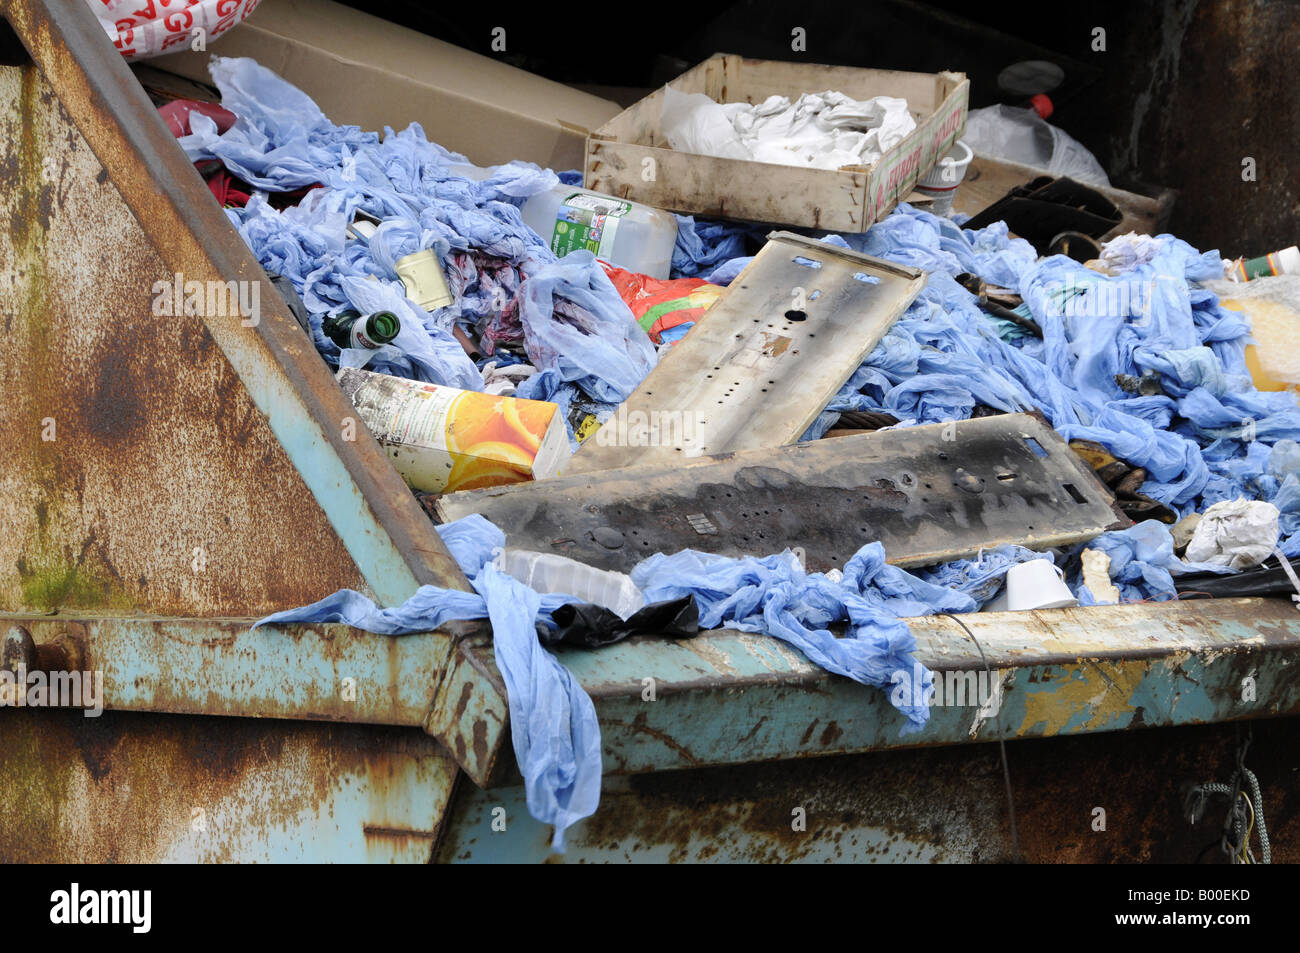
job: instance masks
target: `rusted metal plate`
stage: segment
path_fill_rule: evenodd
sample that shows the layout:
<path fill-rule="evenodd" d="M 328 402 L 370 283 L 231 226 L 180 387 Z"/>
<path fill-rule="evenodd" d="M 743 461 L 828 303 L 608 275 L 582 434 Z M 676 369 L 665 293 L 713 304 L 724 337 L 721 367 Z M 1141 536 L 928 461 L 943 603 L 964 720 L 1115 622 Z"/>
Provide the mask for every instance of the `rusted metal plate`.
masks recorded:
<path fill-rule="evenodd" d="M 1012 542 L 1040 549 L 1092 539 L 1105 530 L 1131 525 L 1115 507 L 1113 497 L 1054 430 L 1036 415 L 1015 414 L 866 434 L 738 454 L 691 465 L 638 467 L 446 495 L 436 505 L 447 521 L 478 512 L 505 529 L 510 547 L 558 553 L 601 568 L 627 572 L 648 555 L 690 548 L 726 556 L 763 555 L 801 546 L 809 570 L 841 568 L 862 545 L 880 540 L 891 563 L 903 566 L 926 565 L 974 555 L 978 550 Z"/>
<path fill-rule="evenodd" d="M 460 640 L 453 654 L 444 665 L 438 689 L 424 722 L 425 731 L 441 740 L 473 782 L 481 786 L 496 782 L 515 769 L 513 753 L 503 741 L 509 730 L 509 713 L 504 682 L 496 665 L 485 662 L 482 651 L 490 642 L 490 635 L 482 634 Z"/>
<path fill-rule="evenodd" d="M 364 429 L 344 426 L 353 411 L 250 254 L 86 5 L 4 1 L 0 8 L 33 56 L 33 66 L 3 69 L 0 214 L 6 219 L 4 308 L 10 341 L 3 374 L 25 397 L 4 401 L 3 424 L 9 444 L 25 449 L 4 496 L 38 518 L 9 512 L 4 536 L 28 548 L 0 558 L 6 567 L 0 606 L 12 609 L 56 604 L 197 615 L 247 614 L 301 604 L 342 586 L 366 584 L 386 605 L 402 600 L 421 583 L 468 586 L 408 491 Z M 155 284 L 178 276 L 185 282 L 234 282 L 261 306 L 256 324 L 228 312 L 154 316 Z M 43 421 L 54 418 L 58 440 L 42 441 Z M 206 554 L 203 575 L 189 569 L 197 548 Z M 21 583 L 7 569 L 24 556 Z"/>
<path fill-rule="evenodd" d="M 456 779 L 456 762 L 419 730 L 267 720 L 239 720 L 108 712 L 95 719 L 70 711 L 0 709 L 0 862 L 152 863 L 159 862 L 427 862 L 434 852 Z"/>
<path fill-rule="evenodd" d="M 918 643 L 916 658 L 935 672 L 938 688 L 930 703 L 930 722 L 917 734 L 899 735 L 906 722 L 884 691 L 829 674 L 778 639 L 721 629 L 681 641 L 635 638 L 594 652 L 561 648 L 556 654 L 593 698 L 601 730 L 605 773 L 623 774 L 872 751 L 896 747 L 957 745 L 1006 738 L 1039 738 L 1300 714 L 1300 614 L 1284 599 L 1234 599 L 963 615 L 988 661 L 955 620 L 940 615 L 907 620 Z M 470 649 L 491 664 L 491 646 Z"/>
<path fill-rule="evenodd" d="M 587 473 L 634 465 L 676 466 L 686 457 L 782 446 L 798 439 L 921 290 L 925 280 L 922 272 L 790 233 L 774 232 L 756 257 L 684 339 L 667 354 L 609 420 L 580 446 L 566 472 Z"/>
<path fill-rule="evenodd" d="M 385 606 L 401 602 L 421 584 L 468 588 L 429 521 L 348 404 L 317 354 L 85 5 L 0 1 L 0 9 L 33 57 L 28 66 L 0 68 L 0 216 L 11 226 L 0 234 L 0 313 L 8 343 L 0 353 L 0 443 L 9 448 L 8 465 L 0 473 L 0 610 L 189 617 L 254 616 L 311 602 L 343 586 L 367 591 Z M 173 630 L 133 645 L 129 629 L 106 640 L 122 651 L 110 664 L 132 690 L 122 695 L 124 707 L 307 717 L 349 717 L 310 680 L 350 657 L 300 634 L 289 656 L 272 632 L 187 642 Z M 441 637 L 390 652 L 420 678 L 386 685 L 376 718 L 418 723 L 428 716 L 438 679 L 425 677 L 449 657 L 451 640 L 479 627 L 451 625 Z M 222 660 L 239 669 L 293 657 L 301 668 L 282 697 L 266 686 L 275 668 L 261 670 L 241 689 L 204 693 L 204 678 L 222 679 Z M 191 312 L 160 299 L 161 288 L 180 282 L 206 291 Z M 478 740 L 491 761 L 502 735 L 493 731 Z M 417 659 L 406 654 L 423 643 L 432 654 Z"/>
<path fill-rule="evenodd" d="M 10 225 L 0 233 L 0 306 L 7 344 L 0 352 L 0 378 L 6 382 L 0 409 L 0 443 L 8 448 L 0 480 L 0 607 L 11 610 L 90 609 L 207 615 L 249 615 L 312 601 L 340 586 L 365 588 L 367 582 L 199 318 L 153 316 L 151 287 L 169 273 L 36 69 L 2 68 L 0 74 L 0 135 L 5 153 L 0 169 L 0 218 Z"/>
<path fill-rule="evenodd" d="M 453 637 L 444 631 L 396 637 L 372 634 L 338 624 L 271 626 L 250 630 L 253 619 L 107 618 L 79 617 L 62 613 L 56 616 L 0 615 L 0 633 L 19 625 L 30 634 L 38 650 L 68 638 L 77 645 L 78 671 L 96 672 L 102 679 L 104 708 L 115 710 L 342 721 L 419 727 L 425 719 L 452 648 Z"/>
<path fill-rule="evenodd" d="M 466 786 L 458 792 L 437 859 L 447 863 L 804 862 L 1007 862 L 1015 857 L 997 744 L 897 751 L 805 761 L 701 769 L 606 779 L 598 812 L 568 830 L 568 851 L 561 857 L 549 853 L 549 829 L 528 817 L 522 787 L 483 791 Z M 1010 743 L 1007 748 L 1021 859 L 1034 863 L 1223 863 L 1217 849 L 1224 814 L 1222 798 L 1195 828 L 1181 816 L 1183 785 L 1228 780 L 1235 763 L 1235 727 L 1216 725 Z M 1300 768 L 1300 719 L 1256 721 L 1246 763 L 1259 775 L 1275 863 L 1300 863 L 1300 804 L 1293 781 Z"/>

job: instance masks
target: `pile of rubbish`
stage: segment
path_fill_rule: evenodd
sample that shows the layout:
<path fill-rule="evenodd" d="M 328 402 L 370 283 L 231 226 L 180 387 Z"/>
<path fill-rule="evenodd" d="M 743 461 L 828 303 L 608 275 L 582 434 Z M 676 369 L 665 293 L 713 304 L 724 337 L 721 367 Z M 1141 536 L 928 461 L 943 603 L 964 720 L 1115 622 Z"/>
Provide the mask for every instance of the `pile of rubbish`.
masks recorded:
<path fill-rule="evenodd" d="M 591 700 L 545 645 L 600 645 L 633 634 L 688 638 L 701 629 L 725 626 L 781 638 L 829 671 L 887 690 L 914 669 L 915 642 L 904 619 L 941 612 L 975 612 L 1016 594 L 1008 579 L 1042 579 L 1039 606 L 1177 599 L 1185 577 L 1206 593 L 1207 580 L 1245 578 L 1271 559 L 1284 568 L 1271 591 L 1283 592 L 1300 549 L 1300 406 L 1288 381 L 1263 391 L 1246 314 L 1223 306 L 1221 283 L 1233 266 L 1170 235 L 1116 237 L 1087 263 L 1040 251 L 998 221 L 978 230 L 905 204 L 861 235 L 811 234 L 812 238 L 927 272 L 923 289 L 801 437 L 955 422 L 995 414 L 1039 412 L 1112 489 L 1134 524 L 1055 551 L 1000 544 L 971 557 L 908 572 L 889 564 L 880 542 L 868 542 L 837 570 L 809 573 L 793 551 L 731 557 L 691 550 L 653 554 L 613 583 L 588 567 L 554 565 L 573 582 L 529 585 L 510 571 L 506 532 L 477 515 L 437 527 L 475 591 L 424 587 L 404 606 L 383 608 L 348 590 L 258 623 L 337 621 L 392 635 L 431 630 L 452 619 L 489 618 L 509 696 L 513 740 L 533 816 L 555 826 L 555 848 L 563 850 L 565 828 L 596 810 L 601 774 L 599 733 Z M 444 412 L 457 422 L 440 444 L 413 448 L 492 461 L 455 478 L 406 476 L 415 488 L 435 493 L 545 477 L 561 471 L 566 454 L 542 450 L 558 441 L 575 449 L 631 396 L 658 362 L 691 343 L 690 330 L 751 261 L 765 230 L 744 224 L 677 217 L 665 235 L 665 213 L 576 188 L 575 177 L 517 161 L 486 170 L 426 139 L 418 125 L 380 135 L 331 123 L 309 97 L 251 60 L 213 58 L 212 73 L 228 117 L 209 108 L 186 111 L 174 127 L 182 146 L 228 204 L 226 213 L 268 273 L 288 279 L 321 358 L 344 373 L 365 371 L 478 396 Z M 723 113 L 734 147 L 762 160 L 762 142 L 794 156 L 809 129 L 830 133 L 815 147 L 841 165 L 844 148 L 859 156 L 912 128 L 904 102 L 851 103 L 827 93 Z M 722 134 L 685 98 L 664 105 L 684 136 Z M 430 252 L 441 268 L 435 280 L 411 280 L 412 258 Z M 378 437 L 395 400 L 391 387 L 365 420 Z M 920 730 L 929 710 L 904 700 L 902 731 Z M 354 400 L 370 384 L 341 373 Z M 617 610 L 597 592 L 633 593 Z M 764 135 L 781 122 L 790 136 Z"/>

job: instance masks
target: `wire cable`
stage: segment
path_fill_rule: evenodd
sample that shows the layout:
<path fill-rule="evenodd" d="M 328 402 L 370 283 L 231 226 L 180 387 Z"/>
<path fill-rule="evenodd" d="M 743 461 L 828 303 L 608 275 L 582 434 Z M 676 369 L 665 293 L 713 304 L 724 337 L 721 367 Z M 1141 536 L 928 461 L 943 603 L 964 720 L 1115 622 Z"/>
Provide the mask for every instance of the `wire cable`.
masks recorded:
<path fill-rule="evenodd" d="M 1012 844 L 1013 862 L 1018 863 L 1022 862 L 1019 846 L 1013 795 L 1003 729 L 1000 714 L 1001 704 L 996 705 L 995 714 L 1007 803 Z M 942 612 L 942 614 L 956 621 L 975 645 L 978 650 L 991 686 L 992 682 L 992 672 L 982 647 L 972 631 L 960 618 L 949 612 Z"/>

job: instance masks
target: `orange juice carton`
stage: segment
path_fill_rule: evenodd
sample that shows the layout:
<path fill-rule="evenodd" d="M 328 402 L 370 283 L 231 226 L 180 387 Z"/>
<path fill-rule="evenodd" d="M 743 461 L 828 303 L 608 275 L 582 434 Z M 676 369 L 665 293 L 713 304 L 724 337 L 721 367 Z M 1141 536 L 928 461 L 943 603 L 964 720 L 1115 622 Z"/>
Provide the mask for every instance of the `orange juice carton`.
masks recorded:
<path fill-rule="evenodd" d="M 554 403 L 512 398 L 425 383 L 352 368 L 341 368 L 335 377 L 367 427 L 383 447 L 396 469 L 413 489 L 438 493 L 483 488 L 560 475 L 571 454 L 563 419 Z"/>

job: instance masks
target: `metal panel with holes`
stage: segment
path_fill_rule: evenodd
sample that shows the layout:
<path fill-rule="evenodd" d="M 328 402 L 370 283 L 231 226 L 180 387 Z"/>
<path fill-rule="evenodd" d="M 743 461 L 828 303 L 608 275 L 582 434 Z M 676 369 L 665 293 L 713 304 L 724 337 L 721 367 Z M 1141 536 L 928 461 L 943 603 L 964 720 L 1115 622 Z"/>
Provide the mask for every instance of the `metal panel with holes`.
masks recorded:
<path fill-rule="evenodd" d="M 1017 414 L 830 439 L 669 467 L 651 466 L 448 495 L 438 502 L 440 514 L 447 520 L 478 512 L 505 528 L 509 546 L 558 553 L 604 568 L 627 571 L 651 553 L 693 548 L 729 556 L 760 555 L 800 546 L 812 571 L 841 567 L 865 543 L 881 540 L 892 563 L 905 566 L 925 565 L 975 554 L 979 549 L 1013 542 L 1039 549 L 1082 541 L 1128 524 L 1107 490 L 1052 428 L 1036 415 Z"/>
<path fill-rule="evenodd" d="M 774 233 L 750 265 L 732 283 L 727 292 L 668 354 L 610 419 L 578 449 L 567 470 L 572 474 L 636 465 L 676 466 L 686 457 L 782 446 L 798 440 L 919 292 L 925 281 L 923 272 L 789 233 Z"/>

